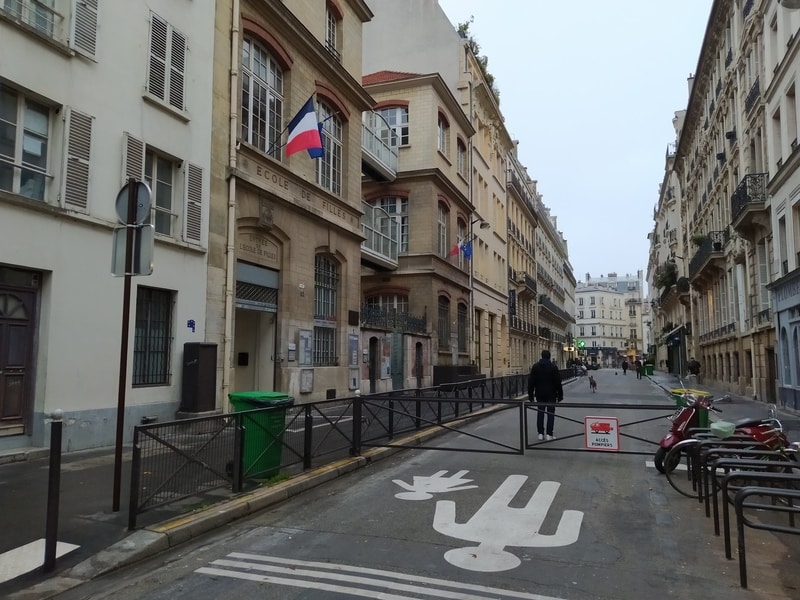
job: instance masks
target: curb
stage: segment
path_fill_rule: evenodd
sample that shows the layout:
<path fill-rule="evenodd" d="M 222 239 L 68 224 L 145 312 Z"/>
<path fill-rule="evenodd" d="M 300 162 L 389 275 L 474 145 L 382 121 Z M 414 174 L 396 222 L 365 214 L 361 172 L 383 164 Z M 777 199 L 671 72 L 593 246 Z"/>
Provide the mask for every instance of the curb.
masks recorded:
<path fill-rule="evenodd" d="M 124 539 L 110 546 L 64 572 L 43 582 L 9 595 L 7 600 L 46 600 L 110 572 L 146 559 L 241 518 L 248 516 L 334 479 L 409 448 L 405 447 L 385 447 L 366 450 L 359 456 L 340 460 L 298 475 L 273 487 L 258 489 L 219 503 L 213 506 L 134 531 Z M 396 440 L 397 444 L 407 445 L 420 445 L 427 440 L 449 432 L 449 428 L 461 426 L 503 409 L 504 405 L 481 409 L 468 416 L 448 424 L 448 428 L 436 427 Z"/>

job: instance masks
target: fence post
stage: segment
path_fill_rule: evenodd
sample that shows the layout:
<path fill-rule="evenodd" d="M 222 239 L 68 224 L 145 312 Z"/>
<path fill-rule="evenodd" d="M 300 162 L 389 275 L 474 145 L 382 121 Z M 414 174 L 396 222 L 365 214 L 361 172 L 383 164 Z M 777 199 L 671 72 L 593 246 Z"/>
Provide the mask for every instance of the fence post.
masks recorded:
<path fill-rule="evenodd" d="M 304 408 L 304 438 L 303 461 L 304 469 L 309 469 L 312 464 L 312 446 L 313 424 L 313 417 L 311 413 L 311 405 L 307 404 Z"/>
<path fill-rule="evenodd" d="M 47 573 L 53 571 L 55 567 L 58 530 L 60 483 L 61 455 L 63 420 L 63 412 L 58 408 L 51 415 L 50 454 L 46 522 L 45 545 L 43 571 Z"/>
<path fill-rule="evenodd" d="M 132 453 L 131 472 L 131 481 L 129 493 L 128 528 L 131 532 L 136 528 L 136 524 L 138 509 L 141 462 L 140 433 L 139 426 L 134 426 Z"/>
<path fill-rule="evenodd" d="M 356 456 L 360 455 L 361 449 L 362 408 L 360 390 L 356 390 L 353 408 L 353 429 L 351 455 Z"/>

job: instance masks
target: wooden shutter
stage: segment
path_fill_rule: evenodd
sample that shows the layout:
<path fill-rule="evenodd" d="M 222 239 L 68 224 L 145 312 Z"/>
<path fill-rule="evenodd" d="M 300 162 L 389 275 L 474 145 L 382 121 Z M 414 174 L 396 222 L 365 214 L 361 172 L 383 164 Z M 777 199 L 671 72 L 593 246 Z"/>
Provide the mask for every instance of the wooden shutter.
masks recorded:
<path fill-rule="evenodd" d="M 96 54 L 98 7 L 98 0 L 73 0 L 72 5 L 72 28 L 69 43 L 69 47 L 79 53 L 90 58 L 94 58 Z"/>
<path fill-rule="evenodd" d="M 184 110 L 184 92 L 185 70 L 186 44 L 186 38 L 178 32 L 172 29 L 170 59 L 169 90 L 168 104 L 180 110 Z"/>
<path fill-rule="evenodd" d="M 151 12 L 150 43 L 150 56 L 148 76 L 148 92 L 161 100 L 165 100 L 165 94 L 167 74 L 167 44 L 169 28 L 167 22 L 162 19 L 155 14 Z"/>
<path fill-rule="evenodd" d="M 203 186 L 203 169 L 196 165 L 187 162 L 185 170 L 185 208 L 184 231 L 184 241 L 191 243 L 200 244 L 202 235 L 202 208 Z"/>
<path fill-rule="evenodd" d="M 145 143 L 141 140 L 132 136 L 130 133 L 125 132 L 124 136 L 122 180 L 123 184 L 127 183 L 128 179 L 132 177 L 140 181 L 144 181 Z"/>
<path fill-rule="evenodd" d="M 88 204 L 90 156 L 93 118 L 67 107 L 65 111 L 65 132 L 64 157 L 61 195 L 63 206 L 85 211 Z"/>

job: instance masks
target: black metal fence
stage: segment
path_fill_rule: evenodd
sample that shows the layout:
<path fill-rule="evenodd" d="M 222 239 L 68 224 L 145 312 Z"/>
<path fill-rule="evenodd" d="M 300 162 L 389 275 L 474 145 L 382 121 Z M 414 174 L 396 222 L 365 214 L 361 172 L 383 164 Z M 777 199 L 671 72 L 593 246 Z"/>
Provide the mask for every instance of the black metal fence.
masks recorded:
<path fill-rule="evenodd" d="M 527 374 L 516 374 L 494 378 L 485 378 L 424 388 L 321 401 L 291 406 L 279 406 L 169 422 L 135 426 L 134 433 L 129 510 L 129 529 L 135 529 L 138 515 L 169 506 L 171 511 L 188 512 L 195 507 L 218 502 L 226 487 L 232 495 L 270 478 L 282 478 L 353 455 L 359 455 L 363 447 L 392 446 L 394 438 L 430 427 L 443 426 L 490 405 L 508 404 L 527 393 Z"/>

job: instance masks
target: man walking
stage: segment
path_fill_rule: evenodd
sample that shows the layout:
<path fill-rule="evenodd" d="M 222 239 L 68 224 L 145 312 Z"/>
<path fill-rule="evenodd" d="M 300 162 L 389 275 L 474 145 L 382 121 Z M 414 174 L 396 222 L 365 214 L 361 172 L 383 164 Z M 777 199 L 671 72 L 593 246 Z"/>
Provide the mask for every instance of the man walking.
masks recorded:
<path fill-rule="evenodd" d="M 642 363 L 639 358 L 637 358 L 634 363 L 634 365 L 636 372 L 637 379 L 641 379 L 642 377 Z"/>
<path fill-rule="evenodd" d="M 563 389 L 559 369 L 552 363 L 550 351 L 545 349 L 541 353 L 541 359 L 532 366 L 529 377 L 528 390 L 528 402 L 548 403 L 552 405 L 537 409 L 537 423 L 538 439 L 543 440 L 546 434 L 546 440 L 554 440 L 553 432 L 555 409 L 555 403 L 563 401 Z M 548 418 L 545 427 L 545 413 Z"/>

